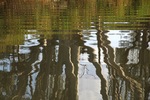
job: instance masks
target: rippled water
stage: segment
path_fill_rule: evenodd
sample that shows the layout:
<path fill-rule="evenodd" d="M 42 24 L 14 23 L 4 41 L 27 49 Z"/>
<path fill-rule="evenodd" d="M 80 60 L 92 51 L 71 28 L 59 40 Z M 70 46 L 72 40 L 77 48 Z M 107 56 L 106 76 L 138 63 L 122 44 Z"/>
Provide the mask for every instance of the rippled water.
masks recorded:
<path fill-rule="evenodd" d="M 0 5 L 0 100 L 150 100 L 150 29 L 150 0 L 119 0 L 115 1 L 111 0 L 55 0 L 16 0 L 4 1 L 0 0 Z"/>

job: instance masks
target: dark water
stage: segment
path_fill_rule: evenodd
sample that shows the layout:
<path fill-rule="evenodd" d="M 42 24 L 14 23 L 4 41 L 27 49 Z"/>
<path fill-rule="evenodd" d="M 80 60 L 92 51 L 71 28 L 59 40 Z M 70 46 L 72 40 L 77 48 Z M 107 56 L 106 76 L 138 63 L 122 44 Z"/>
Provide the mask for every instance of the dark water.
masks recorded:
<path fill-rule="evenodd" d="M 104 0 L 53 0 L 16 0 L 4 1 L 0 0 L 0 100 L 150 100 L 150 0 Z"/>

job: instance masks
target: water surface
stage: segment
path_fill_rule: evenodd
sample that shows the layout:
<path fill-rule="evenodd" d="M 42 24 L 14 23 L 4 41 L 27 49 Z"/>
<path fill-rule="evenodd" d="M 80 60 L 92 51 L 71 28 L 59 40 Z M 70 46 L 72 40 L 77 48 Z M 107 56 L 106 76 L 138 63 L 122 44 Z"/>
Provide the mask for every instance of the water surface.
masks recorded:
<path fill-rule="evenodd" d="M 150 98 L 150 41 L 150 0 L 125 0 L 127 1 L 119 0 L 116 1 L 110 0 L 102 1 L 104 0 L 56 0 L 52 1 L 46 0 L 38 0 L 40 1 L 32 0 L 17 0 L 13 1 L 1 1 L 0 4 L 0 100 L 149 100 Z"/>

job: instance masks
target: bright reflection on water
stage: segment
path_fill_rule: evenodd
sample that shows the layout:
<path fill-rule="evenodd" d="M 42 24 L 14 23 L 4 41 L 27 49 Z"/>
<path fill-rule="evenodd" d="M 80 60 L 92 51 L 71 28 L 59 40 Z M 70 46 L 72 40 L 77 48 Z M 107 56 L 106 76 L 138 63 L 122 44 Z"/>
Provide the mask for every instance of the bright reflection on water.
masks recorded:
<path fill-rule="evenodd" d="M 15 0 L 5 1 L 1 0 L 0 3 L 0 100 L 150 100 L 150 67 L 150 35 L 149 31 L 150 25 L 150 0 L 119 0 L 115 1 L 111 0 L 80 0 L 82 1 L 74 0 Z"/>

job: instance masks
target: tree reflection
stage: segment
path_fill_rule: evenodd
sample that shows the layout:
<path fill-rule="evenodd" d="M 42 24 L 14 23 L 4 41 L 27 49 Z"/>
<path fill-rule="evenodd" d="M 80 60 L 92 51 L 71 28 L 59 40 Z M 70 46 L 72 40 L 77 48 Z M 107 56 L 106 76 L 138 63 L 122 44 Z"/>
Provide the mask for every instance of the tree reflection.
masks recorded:
<path fill-rule="evenodd" d="M 78 100 L 78 70 L 79 59 L 80 53 L 86 52 L 89 56 L 88 61 L 93 64 L 96 69 L 96 75 L 100 78 L 101 82 L 100 92 L 103 99 L 108 99 L 112 98 L 112 100 L 120 99 L 124 98 L 126 99 L 130 97 L 130 96 L 139 99 L 149 98 L 149 67 L 149 52 L 148 48 L 149 38 L 149 34 L 146 30 L 144 34 L 139 31 L 135 33 L 133 45 L 129 48 L 115 48 L 115 49 L 110 46 L 110 42 L 107 35 L 106 36 L 107 32 L 99 31 L 98 30 L 97 37 L 99 52 L 103 51 L 104 57 L 104 61 L 107 65 L 109 73 L 109 80 L 105 79 L 102 73 L 102 69 L 103 63 L 99 62 L 102 56 L 99 57 L 98 62 L 96 59 L 96 55 L 93 48 L 85 45 L 81 35 L 76 33 L 68 34 L 64 35 L 56 34 L 52 35 L 52 39 L 46 39 L 41 35 L 39 41 L 39 45 L 30 47 L 30 54 L 20 54 L 13 51 L 13 62 L 12 64 L 13 68 L 11 72 L 5 73 L 6 72 L 1 72 L 0 84 L 1 88 L 1 98 L 18 100 L 21 99 L 46 100 L 50 99 L 57 100 Z M 139 60 L 135 61 L 132 60 L 132 55 L 128 52 L 135 53 L 139 54 Z M 14 51 L 19 51 L 17 47 L 13 47 Z M 10 83 L 12 84 L 5 84 Z"/>
<path fill-rule="evenodd" d="M 0 23 L 1 27 L 0 40 L 0 69 L 0 100 L 24 100 L 28 99 L 37 100 L 78 100 L 78 91 L 79 79 L 78 75 L 79 69 L 79 60 L 81 53 L 88 53 L 88 62 L 92 64 L 96 70 L 96 74 L 101 81 L 99 86 L 100 91 L 99 95 L 101 95 L 104 100 L 117 100 L 124 99 L 122 100 L 130 99 L 143 100 L 149 98 L 150 88 L 150 79 L 149 56 L 150 50 L 149 42 L 150 44 L 149 23 L 149 0 L 136 1 L 134 7 L 135 0 L 128 0 L 124 1 L 120 0 L 110 0 L 102 1 L 92 0 L 92 2 L 87 0 L 78 1 L 64 0 L 53 1 L 45 0 L 38 1 L 32 0 L 25 0 L 21 1 L 17 0 L 0 3 L 0 9 L 3 13 L 0 13 Z M 133 41 L 121 40 L 118 42 L 120 47 L 115 47 L 111 46 L 112 40 L 108 38 L 108 31 L 104 31 L 102 30 L 112 29 L 126 31 L 132 29 L 133 33 L 128 37 L 133 37 Z M 97 31 L 97 47 L 99 51 L 95 53 L 96 48 L 88 46 L 83 40 L 93 41 L 86 38 L 82 38 L 85 34 L 80 30 L 86 30 L 91 34 L 88 29 L 93 28 Z M 104 66 L 108 69 L 109 79 L 105 78 L 101 68 Z M 104 59 L 105 66 L 101 60 L 103 57 Z M 32 38 L 24 39 L 28 36 Z M 97 60 L 96 56 L 100 56 Z M 101 55 L 101 51 L 102 53 L 104 56 Z"/>
<path fill-rule="evenodd" d="M 102 48 L 104 55 L 105 55 L 104 60 L 109 67 L 110 80 L 109 84 L 110 84 L 109 90 L 111 94 L 110 97 L 111 95 L 113 100 L 118 99 L 125 98 L 125 99 L 129 98 L 129 95 L 133 96 L 134 99 L 147 99 L 149 95 L 147 94 L 150 93 L 146 90 L 149 90 L 145 88 L 146 92 L 143 91 L 143 87 L 145 87 L 149 88 L 148 81 L 149 80 L 148 75 L 150 74 L 146 73 L 146 72 L 145 68 L 146 68 L 148 72 L 149 68 L 148 70 L 146 67 L 150 65 L 147 65 L 147 62 L 148 63 L 146 59 L 149 57 L 148 43 L 149 39 L 148 40 L 149 34 L 148 36 L 147 30 L 143 35 L 141 31 L 137 31 L 139 32 L 136 32 L 135 37 L 133 44 L 134 45 L 130 48 L 112 48 L 110 45 L 110 41 L 108 41 L 107 32 L 105 33 L 100 33 L 100 38 L 101 44 L 99 44 L 99 47 Z M 146 93 L 144 97 L 144 95 L 143 92 Z M 135 54 L 128 53 L 131 52 Z"/>

